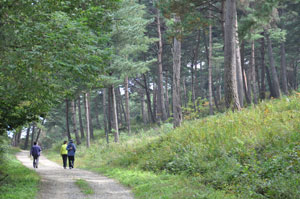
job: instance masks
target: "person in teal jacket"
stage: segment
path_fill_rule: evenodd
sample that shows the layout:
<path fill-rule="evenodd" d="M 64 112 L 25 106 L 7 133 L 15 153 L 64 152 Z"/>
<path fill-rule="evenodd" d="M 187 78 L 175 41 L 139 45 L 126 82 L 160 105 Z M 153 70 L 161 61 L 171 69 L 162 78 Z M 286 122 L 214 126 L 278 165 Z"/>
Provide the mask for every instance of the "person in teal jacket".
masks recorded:
<path fill-rule="evenodd" d="M 70 139 L 66 149 L 67 149 L 68 153 L 69 167 L 69 169 L 75 168 L 74 167 L 75 156 L 76 148 L 75 144 L 74 144 L 72 139 Z"/>
<path fill-rule="evenodd" d="M 67 141 L 64 141 L 63 145 L 61 147 L 60 153 L 62 157 L 63 161 L 63 166 L 65 170 L 67 166 L 67 159 L 68 155 L 66 154 L 68 154 L 67 147 Z"/>

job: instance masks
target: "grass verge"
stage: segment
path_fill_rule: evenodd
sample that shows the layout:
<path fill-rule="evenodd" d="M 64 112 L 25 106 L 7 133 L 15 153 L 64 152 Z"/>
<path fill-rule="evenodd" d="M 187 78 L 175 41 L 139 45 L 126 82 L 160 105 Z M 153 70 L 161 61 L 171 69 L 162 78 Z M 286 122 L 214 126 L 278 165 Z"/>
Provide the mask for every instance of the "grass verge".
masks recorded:
<path fill-rule="evenodd" d="M 131 187 L 134 194 L 135 198 L 140 199 L 172 199 L 213 198 L 220 198 L 224 195 L 224 191 L 213 191 L 213 189 L 209 187 L 204 186 L 198 183 L 195 178 L 189 177 L 185 175 L 174 175 L 163 172 L 164 173 L 156 173 L 147 171 L 137 170 L 130 170 L 123 168 L 114 168 L 102 166 L 104 167 L 89 169 L 91 170 L 105 175 L 106 176 L 116 179 L 121 183 L 126 186 Z M 235 198 L 234 196 L 230 196 L 230 194 L 227 194 L 227 198 Z"/>
<path fill-rule="evenodd" d="M 38 184 L 40 179 L 38 175 L 34 171 L 29 169 L 24 166 L 16 159 L 15 154 L 19 151 L 16 149 L 9 149 L 9 152 L 3 154 L 0 166 L 0 199 L 30 199 L 35 198 L 38 191 Z"/>
<path fill-rule="evenodd" d="M 90 187 L 87 181 L 83 179 L 77 179 L 75 183 L 80 189 L 82 193 L 86 194 L 84 195 L 94 194 L 94 190 Z"/>

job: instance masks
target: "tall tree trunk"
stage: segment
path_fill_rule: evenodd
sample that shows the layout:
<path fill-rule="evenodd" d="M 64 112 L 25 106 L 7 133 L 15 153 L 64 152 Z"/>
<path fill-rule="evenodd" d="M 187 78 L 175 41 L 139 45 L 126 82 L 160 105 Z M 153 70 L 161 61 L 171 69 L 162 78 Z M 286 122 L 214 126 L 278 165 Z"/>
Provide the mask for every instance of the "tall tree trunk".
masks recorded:
<path fill-rule="evenodd" d="M 157 120 L 157 87 L 155 83 L 153 83 L 153 113 L 155 120 L 156 122 Z"/>
<path fill-rule="evenodd" d="M 251 65 L 252 64 L 248 65 L 246 69 L 245 74 L 247 85 L 247 96 L 249 97 L 249 101 L 248 104 L 251 104 L 252 102 L 252 94 L 251 90 L 252 74 L 251 69 Z"/>
<path fill-rule="evenodd" d="M 122 112 L 121 115 L 123 114 L 123 115 L 125 119 L 126 122 L 127 120 L 127 118 L 124 106 L 121 94 L 120 95 L 120 102 L 121 110 L 120 111 Z M 121 118 L 122 118 L 122 117 L 121 116 Z"/>
<path fill-rule="evenodd" d="M 197 61 L 197 66 L 195 66 L 195 73 L 194 71 L 195 75 L 195 79 L 194 81 L 195 87 L 194 85 L 195 89 L 195 103 L 196 105 L 197 98 L 198 98 L 200 94 L 199 93 L 200 87 L 199 85 L 201 81 L 200 76 L 199 70 L 198 67 L 198 63 Z"/>
<path fill-rule="evenodd" d="M 86 97 L 87 102 L 85 103 L 88 103 L 88 110 L 89 108 L 88 112 L 88 116 L 90 128 L 90 138 L 93 139 L 94 139 L 94 135 L 93 126 L 91 114 L 90 109 L 90 96 L 89 94 L 87 99 Z"/>
<path fill-rule="evenodd" d="M 208 80 L 209 96 L 209 111 L 210 115 L 213 115 L 213 99 L 212 82 L 212 41 L 212 26 L 210 23 L 209 28 L 209 43 L 208 64 Z M 209 11 L 209 18 L 211 18 L 211 11 Z"/>
<path fill-rule="evenodd" d="M 31 146 L 33 146 L 34 139 L 35 131 L 36 124 L 34 122 L 32 126 L 31 140 Z"/>
<path fill-rule="evenodd" d="M 160 120 L 164 121 L 167 119 L 167 115 L 166 113 L 164 96 L 163 81 L 163 75 L 162 56 L 162 52 L 163 48 L 162 39 L 161 29 L 160 18 L 160 13 L 158 8 L 157 10 L 157 28 L 159 41 L 158 42 L 158 82 L 157 81 L 158 91 L 157 95 L 158 103 L 158 120 Z"/>
<path fill-rule="evenodd" d="M 194 71 L 195 73 L 194 66 L 195 53 L 193 50 L 193 58 L 191 62 L 191 85 L 192 99 L 190 100 L 192 100 L 194 111 L 196 107 L 195 106 L 195 100 L 196 102 L 195 93 L 195 76 Z"/>
<path fill-rule="evenodd" d="M 65 111 L 66 115 L 65 113 L 66 117 L 66 124 L 67 134 L 69 141 L 71 138 L 71 136 L 69 124 L 69 100 L 67 99 L 65 100 L 66 106 L 66 111 L 65 109 L 66 113 Z"/>
<path fill-rule="evenodd" d="M 259 100 L 260 95 L 261 91 L 260 92 L 261 88 L 261 80 L 259 70 L 259 65 L 257 61 L 258 60 L 258 56 L 256 54 L 255 57 L 255 73 L 257 82 L 256 85 L 258 90 L 257 91 L 257 99 Z M 257 51 L 256 49 L 255 51 Z"/>
<path fill-rule="evenodd" d="M 216 94 L 216 90 L 215 88 L 212 92 L 215 105 L 217 110 L 219 111 L 220 110 L 219 107 L 218 102 L 219 104 Z"/>
<path fill-rule="evenodd" d="M 76 104 L 75 100 L 72 100 L 71 105 L 72 109 L 71 107 L 72 117 L 73 129 L 75 136 L 77 144 L 80 145 L 81 143 L 78 132 L 77 128 L 76 115 Z"/>
<path fill-rule="evenodd" d="M 202 65 L 202 61 L 200 61 L 200 62 L 199 79 L 198 77 L 199 81 L 199 90 L 198 88 L 199 92 L 199 96 L 202 98 L 205 98 L 206 97 L 204 92 L 203 92 L 205 85 L 204 86 L 205 82 L 204 84 L 205 79 L 206 79 L 203 75 L 205 72 Z"/>
<path fill-rule="evenodd" d="M 223 41 L 225 41 L 225 16 L 226 10 L 225 3 L 226 5 L 226 0 L 221 0 L 221 14 L 220 12 L 221 16 L 221 25 L 222 29 Z M 223 48 L 224 50 L 224 47 Z"/>
<path fill-rule="evenodd" d="M 270 66 L 271 72 L 271 76 L 274 92 L 274 98 L 279 98 L 280 96 L 280 88 L 278 78 L 277 72 L 275 66 L 274 58 L 273 56 L 272 43 L 269 37 L 269 33 L 268 33 L 266 34 L 265 35 L 267 40 L 268 48 L 268 53 Z"/>
<path fill-rule="evenodd" d="M 116 109 L 119 109 L 120 110 L 119 117 L 122 120 L 123 120 L 123 117 L 124 115 L 125 121 L 126 123 L 127 121 L 126 111 L 123 104 L 123 99 L 120 91 L 120 87 L 119 86 L 116 90 L 115 88 L 116 98 L 119 100 L 116 100 L 120 102 L 116 104 L 120 107 Z M 118 122 L 121 123 L 123 122 L 121 121 L 120 121 Z M 123 115 L 122 117 L 122 113 Z"/>
<path fill-rule="evenodd" d="M 30 124 L 28 128 L 27 128 L 25 141 L 24 146 L 25 151 L 28 147 L 29 137 L 31 127 Z"/>
<path fill-rule="evenodd" d="M 103 118 L 104 126 L 106 141 L 108 145 L 109 143 L 108 131 L 107 126 L 107 113 L 106 98 L 106 88 L 103 88 L 102 92 L 103 94 L 102 98 L 103 97 L 102 103 L 103 105 Z"/>
<path fill-rule="evenodd" d="M 125 122 L 126 124 L 127 120 L 126 117 L 126 113 L 125 113 L 123 104 L 122 99 L 121 93 L 120 91 L 120 87 L 118 87 L 115 92 L 116 92 L 117 105 L 118 119 L 118 120 L 122 127 L 123 123 L 123 115 L 124 113 Z"/>
<path fill-rule="evenodd" d="M 109 133 L 111 133 L 112 129 L 112 96 L 111 89 L 109 86 L 108 91 L 108 105 L 107 109 L 108 107 L 107 114 L 108 130 Z"/>
<path fill-rule="evenodd" d="M 287 70 L 286 59 L 285 44 L 283 41 L 281 44 L 281 80 L 282 90 L 285 95 L 288 95 L 287 78 Z"/>
<path fill-rule="evenodd" d="M 99 118 L 99 110 L 98 101 L 100 97 L 100 95 L 96 95 L 94 99 L 95 109 L 94 108 L 95 113 L 95 117 L 98 130 L 99 129 L 101 129 L 101 124 Z"/>
<path fill-rule="evenodd" d="M 287 80 L 288 88 L 289 90 L 293 88 L 294 88 L 294 86 L 293 81 L 294 83 L 293 78 L 294 75 L 291 70 L 293 68 L 293 64 L 291 62 L 288 67 L 287 65 Z"/>
<path fill-rule="evenodd" d="M 295 82 L 295 86 L 294 89 L 297 90 L 298 90 L 298 61 L 296 61 L 294 65 L 294 74 L 295 78 L 293 79 L 295 79 L 294 84 Z"/>
<path fill-rule="evenodd" d="M 13 146 L 17 147 L 18 145 L 18 136 L 19 132 L 15 132 L 13 136 L 14 140 L 14 142 Z"/>
<path fill-rule="evenodd" d="M 130 116 L 129 102 L 129 98 L 128 83 L 128 76 L 126 76 L 125 79 L 125 100 L 126 114 L 126 118 L 128 133 L 130 136 L 131 132 Z"/>
<path fill-rule="evenodd" d="M 251 73 L 252 77 L 251 80 L 252 80 L 251 82 L 253 94 L 253 100 L 254 104 L 257 104 L 258 103 L 257 86 L 256 76 L 255 63 L 255 46 L 254 41 L 255 40 L 251 41 L 251 57 L 250 61 L 251 65 Z"/>
<path fill-rule="evenodd" d="M 147 102 L 148 111 L 150 114 L 151 122 L 154 123 L 155 123 L 155 119 L 152 111 L 151 105 L 151 101 L 150 94 L 146 78 L 145 74 L 143 74 L 144 85 L 145 87 Z"/>
<path fill-rule="evenodd" d="M 272 82 L 271 75 L 269 69 L 269 67 L 266 67 L 266 74 L 269 87 L 270 91 L 270 97 L 272 96 L 276 96 L 275 95 L 274 92 L 275 94 L 274 88 Z"/>
<path fill-rule="evenodd" d="M 14 132 L 13 135 L 11 142 L 11 145 L 15 147 L 17 146 L 17 132 Z"/>
<path fill-rule="evenodd" d="M 16 147 L 17 146 L 17 142 L 18 132 L 14 132 L 13 135 L 12 142 L 12 146 Z"/>
<path fill-rule="evenodd" d="M 17 147 L 18 145 L 18 140 L 19 132 L 15 132 L 13 136 L 14 136 L 14 146 Z"/>
<path fill-rule="evenodd" d="M 14 132 L 12 136 L 11 142 L 11 146 L 16 147 L 17 145 L 17 132 Z"/>
<path fill-rule="evenodd" d="M 39 130 L 37 134 L 37 136 L 35 142 L 38 142 L 40 135 L 42 132 L 42 128 L 39 128 Z M 45 119 L 44 117 L 41 124 L 44 125 L 45 121 Z"/>
<path fill-rule="evenodd" d="M 165 92 L 166 96 L 165 99 L 166 102 L 165 103 L 167 114 L 168 119 L 170 116 L 170 109 L 169 100 L 169 96 L 168 81 L 168 70 L 166 70 L 165 83 Z"/>
<path fill-rule="evenodd" d="M 114 137 L 114 142 L 118 142 L 119 141 L 119 137 L 118 122 L 117 114 L 116 103 L 116 99 L 114 90 L 114 86 L 112 84 L 111 88 L 112 98 L 113 114 L 113 121 Z"/>
<path fill-rule="evenodd" d="M 239 110 L 241 109 L 239 101 L 239 98 L 237 90 L 236 69 L 236 37 L 235 39 L 236 33 L 235 19 L 236 17 L 236 0 L 226 0 L 225 27 L 225 50 L 224 55 L 225 53 L 224 59 L 225 71 L 224 69 L 225 87 L 225 103 L 227 108 L 232 107 L 230 108 Z"/>
<path fill-rule="evenodd" d="M 221 101 L 222 97 L 222 88 L 221 81 L 222 83 L 221 79 L 221 77 L 219 81 L 219 86 L 217 88 L 217 97 L 218 101 Z"/>
<path fill-rule="evenodd" d="M 238 33 L 238 26 L 237 15 L 235 21 L 236 33 L 235 37 L 236 41 L 236 69 L 237 81 L 237 85 L 239 100 L 240 106 L 243 107 L 244 105 L 244 91 L 243 78 L 242 69 L 241 60 L 240 45 Z"/>
<path fill-rule="evenodd" d="M 201 31 L 199 29 L 197 35 L 196 47 L 193 54 L 193 59 L 191 67 L 192 84 L 192 86 L 191 84 L 193 106 L 194 106 L 194 110 L 196 110 L 195 102 L 196 100 L 196 96 L 195 85 L 197 81 L 197 70 L 198 58 L 200 42 L 200 35 Z M 207 46 L 206 37 L 204 36 L 206 46 Z M 204 31 L 203 33 L 205 33 Z"/>
<path fill-rule="evenodd" d="M 174 37 L 173 46 L 173 90 L 172 94 L 173 108 L 173 124 L 174 128 L 175 128 L 181 125 L 182 119 L 182 114 L 180 98 L 180 79 L 181 59 L 181 43 L 180 38 L 178 38 Z M 175 23 L 181 23 L 181 20 L 179 16 L 175 16 Z M 177 33 L 181 34 L 181 31 L 179 30 L 178 29 Z"/>
<path fill-rule="evenodd" d="M 79 123 L 80 129 L 81 139 L 83 139 L 85 137 L 84 132 L 84 130 L 82 118 L 81 104 L 80 95 L 77 100 L 78 104 L 78 109 Z"/>
<path fill-rule="evenodd" d="M 146 126 L 147 123 L 147 116 L 145 108 L 145 106 L 144 93 L 142 90 L 140 93 L 141 110 L 141 111 L 143 122 Z"/>
<path fill-rule="evenodd" d="M 246 71 L 246 70 L 244 62 L 245 64 L 244 56 L 245 58 L 244 53 L 244 46 L 245 46 L 244 42 L 242 42 L 240 50 L 241 60 L 241 66 L 242 72 L 243 84 L 244 92 L 247 104 L 251 104 L 251 93 L 249 89 L 250 89 L 248 85 L 249 85 L 247 76 Z"/>
<path fill-rule="evenodd" d="M 115 88 L 116 102 L 117 116 L 118 120 L 119 128 L 122 128 L 123 123 L 122 125 L 121 115 L 121 111 L 120 102 L 118 95 L 119 86 L 118 88 L 118 86 Z M 125 122 L 126 124 L 126 121 Z"/>
<path fill-rule="evenodd" d="M 17 145 L 19 146 L 21 139 L 22 132 L 22 128 L 20 128 L 20 130 L 18 134 L 17 141 Z"/>
<path fill-rule="evenodd" d="M 183 91 L 183 101 L 182 105 L 185 107 L 187 107 L 188 100 L 187 91 L 186 84 L 186 80 L 185 75 L 182 79 Z"/>
<path fill-rule="evenodd" d="M 173 111 L 174 113 L 173 108 L 173 101 L 172 97 L 170 97 L 171 111 L 170 111 L 173 118 Z M 172 78 L 171 87 L 171 92 L 173 92 L 173 80 Z M 172 73 L 172 77 L 173 79 L 173 75 Z M 171 94 L 172 96 L 172 93 Z"/>
<path fill-rule="evenodd" d="M 261 99 L 265 99 L 266 86 L 265 83 L 265 72 L 266 74 L 265 69 L 265 48 L 264 33 L 262 33 L 263 37 L 260 39 L 261 49 L 260 47 L 261 55 L 261 82 L 260 97 Z"/>
<path fill-rule="evenodd" d="M 39 129 L 37 133 L 37 135 L 35 141 L 36 142 L 38 142 L 40 135 L 42 131 L 42 129 L 41 128 L 37 128 Z"/>
<path fill-rule="evenodd" d="M 90 145 L 90 133 L 89 114 L 90 116 L 89 111 L 90 110 L 89 107 L 88 99 L 89 97 L 89 93 L 84 93 L 85 110 L 86 126 L 87 130 L 86 128 L 86 144 L 89 149 Z"/>

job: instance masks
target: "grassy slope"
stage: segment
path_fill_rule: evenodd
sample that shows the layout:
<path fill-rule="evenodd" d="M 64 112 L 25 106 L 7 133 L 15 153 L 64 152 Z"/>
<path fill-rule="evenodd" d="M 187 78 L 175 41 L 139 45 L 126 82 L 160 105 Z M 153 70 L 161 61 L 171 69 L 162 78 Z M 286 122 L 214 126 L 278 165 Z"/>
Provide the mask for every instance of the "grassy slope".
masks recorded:
<path fill-rule="evenodd" d="M 101 141 L 87 150 L 84 146 L 79 147 L 76 162 L 80 167 L 90 169 L 118 179 L 123 183 L 132 187 L 137 198 L 246 198 L 300 198 L 300 99 L 299 95 L 289 97 L 262 103 L 255 108 L 251 108 L 235 113 L 229 112 L 199 120 L 185 122 L 182 127 L 172 131 L 171 125 L 165 124 L 162 128 L 153 130 L 147 133 L 141 133 L 132 137 L 123 136 L 121 144 L 112 144 L 108 147 Z"/>
<path fill-rule="evenodd" d="M 0 199 L 30 199 L 35 198 L 38 190 L 39 177 L 34 171 L 29 169 L 24 166 L 16 159 L 15 154 L 18 150 L 10 148 L 8 154 L 5 154 L 1 157 L 5 159 L 1 161 L 0 168 L 0 178 L 3 179 L 6 175 L 5 179 L 0 182 Z"/>

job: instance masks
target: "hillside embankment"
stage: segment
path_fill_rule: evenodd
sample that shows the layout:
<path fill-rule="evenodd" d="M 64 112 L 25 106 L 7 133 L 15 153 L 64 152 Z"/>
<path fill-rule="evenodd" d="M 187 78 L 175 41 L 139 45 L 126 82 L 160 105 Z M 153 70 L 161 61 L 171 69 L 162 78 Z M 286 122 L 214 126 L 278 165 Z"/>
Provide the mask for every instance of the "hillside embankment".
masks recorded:
<path fill-rule="evenodd" d="M 163 124 L 160 128 L 151 130 L 147 132 L 138 132 L 132 136 L 121 135 L 121 143 L 106 145 L 103 139 L 96 140 L 88 150 L 85 146 L 78 147 L 77 163 L 79 167 L 95 171 L 117 179 L 122 183 L 131 187 L 137 198 L 172 198 L 176 199 L 199 198 L 300 198 L 300 93 L 291 96 L 263 102 L 256 106 L 251 107 L 238 112 L 228 112 L 193 121 L 186 121 L 181 127 L 173 130 L 171 124 Z M 60 144 L 57 144 L 48 155 L 53 159 L 57 159 L 57 150 Z"/>

